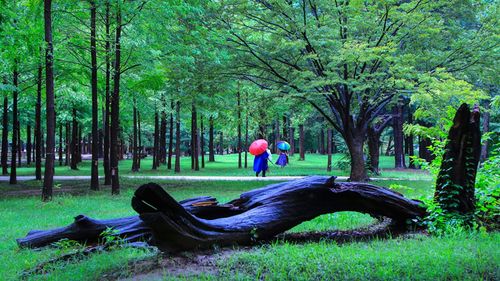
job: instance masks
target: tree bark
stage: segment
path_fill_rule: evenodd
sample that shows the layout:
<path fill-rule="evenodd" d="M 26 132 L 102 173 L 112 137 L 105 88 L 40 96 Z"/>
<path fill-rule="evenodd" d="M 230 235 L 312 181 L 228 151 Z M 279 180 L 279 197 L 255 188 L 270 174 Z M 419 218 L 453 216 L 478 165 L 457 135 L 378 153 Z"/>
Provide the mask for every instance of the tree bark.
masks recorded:
<path fill-rule="evenodd" d="M 477 105 L 471 113 L 468 105 L 464 103 L 458 110 L 453 121 L 453 125 L 450 129 L 445 147 L 445 151 L 436 183 L 436 189 L 434 197 L 436 201 L 445 212 L 456 213 L 473 216 L 475 209 L 475 181 L 477 169 L 480 157 L 481 147 L 480 116 Z"/>
<path fill-rule="evenodd" d="M 435 157 L 428 148 L 428 147 L 432 145 L 432 143 L 430 139 L 425 137 L 420 137 L 419 140 L 419 158 L 426 160 L 427 162 L 431 162 Z"/>
<path fill-rule="evenodd" d="M 366 181 L 369 179 L 366 171 L 364 155 L 363 148 L 366 132 L 362 132 L 358 131 L 357 134 L 353 133 L 349 134 L 346 138 L 346 143 L 348 147 L 351 159 L 351 168 L 349 181 Z"/>
<path fill-rule="evenodd" d="M 245 113 L 245 155 L 244 168 L 247 168 L 248 166 L 248 158 L 249 140 L 249 121 L 248 102 L 248 93 L 246 96 L 246 101 L 247 107 Z"/>
<path fill-rule="evenodd" d="M 122 28 L 121 8 L 118 3 L 116 13 L 116 27 L 114 72 L 113 79 L 114 77 L 113 94 L 111 100 L 111 118 L 110 137 L 111 135 L 110 144 L 110 166 L 111 176 L 112 194 L 116 195 L 120 193 L 118 160 L 119 156 L 118 139 L 120 131 L 119 109 L 121 66 L 121 42 L 120 44 Z"/>
<path fill-rule="evenodd" d="M 32 156 L 32 138 L 31 129 L 31 125 L 27 125 L 27 139 L 26 150 L 27 162 L 27 166 L 30 166 L 32 161 L 31 154 Z"/>
<path fill-rule="evenodd" d="M 66 147 L 65 156 L 66 154 L 65 164 L 66 166 L 70 166 L 71 150 L 71 125 L 69 121 L 66 122 L 65 137 L 65 143 Z"/>
<path fill-rule="evenodd" d="M 416 168 L 413 158 L 415 156 L 414 147 L 414 138 L 413 134 L 411 134 L 407 136 L 405 140 L 405 144 L 407 148 L 407 153 L 409 157 L 409 168 L 414 169 Z M 413 124 L 413 117 L 412 110 L 410 106 L 408 106 L 408 124 Z"/>
<path fill-rule="evenodd" d="M 290 156 L 293 156 L 295 152 L 295 137 L 294 139 L 295 133 L 295 128 L 291 126 L 290 127 L 290 138 L 289 136 L 290 144 Z"/>
<path fill-rule="evenodd" d="M 166 164 L 166 126 L 167 122 L 166 117 L 166 104 L 165 99 L 162 95 L 162 106 L 160 128 L 160 143 L 159 141 L 160 148 L 159 153 L 160 157 L 159 158 L 159 162 L 162 164 Z"/>
<path fill-rule="evenodd" d="M 22 150 L 23 144 L 21 138 L 21 127 L 19 119 L 17 122 L 17 126 L 18 130 L 17 129 L 18 138 L 17 136 L 18 142 L 18 153 L 17 155 L 18 167 L 21 167 L 22 163 Z"/>
<path fill-rule="evenodd" d="M 319 140 L 319 153 L 323 155 L 325 154 L 325 145 L 324 141 L 325 137 L 324 130 L 322 129 L 320 129 Z"/>
<path fill-rule="evenodd" d="M 404 148 L 403 121 L 403 105 L 401 101 L 398 102 L 394 109 L 393 123 L 394 145 L 395 169 L 402 169 L 406 168 L 405 161 Z"/>
<path fill-rule="evenodd" d="M 194 162 L 194 169 L 195 171 L 199 171 L 199 159 L 198 142 L 198 138 L 197 117 L 197 110 L 195 104 L 193 100 L 192 107 L 192 120 L 193 124 L 192 133 L 192 145 L 193 143 L 192 155 Z"/>
<path fill-rule="evenodd" d="M 104 127 L 103 131 L 104 137 L 103 151 L 104 185 L 111 185 L 110 156 L 110 86 L 111 70 L 110 55 L 111 49 L 110 43 L 111 39 L 110 28 L 110 1 L 106 1 L 105 8 L 106 9 L 105 16 L 105 30 L 106 34 L 105 49 L 105 58 L 106 62 L 105 71 L 105 112 L 103 116 L 104 120 Z"/>
<path fill-rule="evenodd" d="M 52 27 L 51 6 L 51 0 L 44 0 L 44 11 L 46 54 L 46 112 L 46 127 L 47 131 L 46 136 L 46 152 L 44 172 L 44 182 L 42 192 L 42 201 L 48 201 L 52 199 L 53 180 L 54 172 L 54 167 L 55 135 L 55 125 L 54 86 L 53 63 Z"/>
<path fill-rule="evenodd" d="M 305 156 L 304 139 L 304 127 L 301 123 L 301 125 L 299 125 L 299 152 L 300 156 L 299 157 L 299 161 L 303 161 L 305 160 Z"/>
<path fill-rule="evenodd" d="M 95 0 L 90 0 L 90 11 L 91 15 L 90 28 L 91 33 L 90 40 L 91 66 L 91 81 L 92 103 L 92 138 L 91 142 L 92 148 L 91 147 L 92 152 L 91 169 L 91 177 L 90 190 L 99 190 L 98 166 L 99 150 L 98 143 L 99 145 L 98 120 L 98 78 L 97 74 L 98 70 L 97 65 L 96 32 L 96 4 Z"/>
<path fill-rule="evenodd" d="M 199 149 L 201 156 L 201 168 L 205 168 L 205 151 L 204 147 L 205 145 L 204 134 L 204 130 L 203 115 L 200 115 L 200 132 L 199 136 L 200 144 L 200 149 Z"/>
<path fill-rule="evenodd" d="M 62 133 L 63 135 L 62 123 L 60 123 L 59 126 L 59 146 L 58 150 L 59 162 L 59 166 L 62 166 L 63 164 L 63 147 L 62 142 L 63 144 L 63 138 Z"/>
<path fill-rule="evenodd" d="M 9 150 L 8 141 L 8 99 L 7 94 L 4 94 L 3 103 L 2 129 L 2 146 L 1 159 L 2 171 L 2 175 L 8 175 L 8 163 L 7 165 L 8 157 L 8 148 Z M 39 118 L 38 116 L 35 118 Z"/>
<path fill-rule="evenodd" d="M 392 115 L 382 115 L 380 119 L 371 123 L 368 127 L 367 132 L 367 140 L 369 155 L 369 160 L 368 162 L 370 171 L 378 176 L 380 173 L 379 165 L 380 147 L 380 139 L 381 135 L 385 129 L 389 124 L 393 117 Z"/>
<path fill-rule="evenodd" d="M 173 113 L 175 106 L 174 102 L 175 101 L 171 100 L 171 107 L 169 125 L 169 141 L 168 156 L 167 167 L 169 170 L 172 168 L 172 164 L 173 146 L 173 129 L 174 125 L 173 118 Z"/>
<path fill-rule="evenodd" d="M 71 163 L 70 168 L 73 170 L 77 170 L 78 158 L 78 122 L 76 118 L 76 116 L 77 112 L 75 107 L 73 107 L 72 114 L 72 130 L 71 151 Z"/>
<path fill-rule="evenodd" d="M 239 89 L 237 92 L 237 120 L 238 124 L 237 127 L 238 141 L 237 145 L 238 145 L 237 149 L 238 153 L 238 168 L 242 169 L 242 129 L 241 110 L 241 95 Z"/>
<path fill-rule="evenodd" d="M 18 75 L 19 77 L 18 68 L 18 62 L 16 58 L 14 61 L 13 80 L 13 84 L 15 88 L 13 92 L 13 97 L 12 114 L 13 118 L 12 125 L 13 128 L 12 133 L 11 159 L 11 168 L 9 184 L 17 184 L 17 171 L 16 167 L 17 163 L 16 164 L 17 159 L 16 158 L 18 151 L 18 129 L 19 131 L 18 122 Z"/>
<path fill-rule="evenodd" d="M 209 158 L 208 162 L 215 162 L 215 156 L 214 137 L 214 121 L 212 116 L 210 116 L 209 119 Z"/>
<path fill-rule="evenodd" d="M 327 164 L 327 172 L 331 172 L 332 170 L 332 133 L 333 135 L 332 129 L 327 129 L 327 153 L 328 157 Z"/>
<path fill-rule="evenodd" d="M 42 65 L 41 62 L 38 66 L 37 90 L 37 95 L 35 109 L 35 167 L 35 177 L 37 181 L 42 179 L 41 173 L 42 175 L 41 168 L 41 155 L 42 149 L 41 144 L 42 144 L 41 121 L 41 103 L 42 81 Z"/>
<path fill-rule="evenodd" d="M 180 173 L 180 156 L 181 158 L 180 144 L 181 140 L 180 135 L 180 101 L 177 101 L 176 104 L 176 142 L 175 157 L 174 172 L 176 173 Z"/>
<path fill-rule="evenodd" d="M 159 120 L 158 113 L 159 112 L 155 111 L 155 118 L 154 135 L 154 139 L 153 158 L 153 164 L 152 169 L 155 170 L 158 168 L 159 140 Z"/>

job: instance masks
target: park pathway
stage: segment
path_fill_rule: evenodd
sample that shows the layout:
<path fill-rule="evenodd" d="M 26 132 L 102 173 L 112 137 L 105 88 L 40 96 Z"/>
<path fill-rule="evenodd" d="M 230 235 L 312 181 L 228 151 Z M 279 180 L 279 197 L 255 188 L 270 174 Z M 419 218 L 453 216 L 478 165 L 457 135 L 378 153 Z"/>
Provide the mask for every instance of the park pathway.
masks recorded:
<path fill-rule="evenodd" d="M 306 176 L 274 176 L 264 177 L 238 176 L 148 176 L 139 176 L 125 175 L 120 178 L 137 179 L 162 180 L 195 181 L 286 181 L 300 179 Z M 90 176 L 54 176 L 54 180 L 58 181 L 75 180 L 90 180 Z M 410 181 L 425 180 L 427 179 L 415 178 L 410 178 L 404 179 L 398 178 L 378 177 L 376 178 L 371 178 L 371 180 L 408 180 Z M 35 180 L 35 176 L 17 176 L 17 181 L 28 181 Z M 0 182 L 9 182 L 9 176 L 0 176 Z M 346 180 L 349 178 L 346 176 L 338 176 L 337 179 L 340 180 Z"/>

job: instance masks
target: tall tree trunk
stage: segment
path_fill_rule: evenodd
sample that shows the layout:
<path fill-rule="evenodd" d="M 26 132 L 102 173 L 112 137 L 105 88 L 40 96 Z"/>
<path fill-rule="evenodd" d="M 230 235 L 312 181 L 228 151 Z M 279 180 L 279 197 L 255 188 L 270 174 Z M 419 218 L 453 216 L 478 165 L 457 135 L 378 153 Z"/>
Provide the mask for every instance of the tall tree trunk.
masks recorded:
<path fill-rule="evenodd" d="M 65 165 L 68 166 L 70 165 L 71 151 L 71 125 L 69 121 L 66 122 L 65 137 L 65 143 L 66 147 L 65 154 Z"/>
<path fill-rule="evenodd" d="M 78 123 L 76 117 L 76 108 L 74 107 L 72 111 L 72 130 L 71 151 L 71 163 L 70 168 L 73 170 L 77 170 L 78 158 Z"/>
<path fill-rule="evenodd" d="M 38 66 L 37 94 L 36 104 L 35 109 L 35 177 L 37 181 L 42 179 L 41 173 L 42 175 L 41 168 L 42 139 L 41 126 L 41 103 L 42 81 L 42 65 L 41 62 Z"/>
<path fill-rule="evenodd" d="M 166 164 L 166 127 L 167 123 L 166 116 L 166 102 L 164 97 L 162 95 L 162 106 L 161 117 L 160 138 L 160 143 L 159 141 L 160 149 L 160 155 L 159 160 L 161 164 Z"/>
<path fill-rule="evenodd" d="M 8 148 L 9 150 L 8 141 L 8 99 L 7 94 L 4 94 L 3 105 L 2 129 L 2 146 L 1 159 L 2 171 L 2 175 L 8 175 Z M 36 118 L 40 118 L 38 116 L 38 114 Z M 6 82 L 3 83 L 7 84 Z"/>
<path fill-rule="evenodd" d="M 16 163 L 17 159 L 16 159 L 18 151 L 18 129 L 19 131 L 18 122 L 18 75 L 19 77 L 18 68 L 18 62 L 16 58 L 14 61 L 13 80 L 13 84 L 15 88 L 13 92 L 13 104 L 12 108 L 13 108 L 12 112 L 13 120 L 12 125 L 13 129 L 12 136 L 11 157 L 11 161 L 10 184 L 17 184 L 17 176 Z"/>
<path fill-rule="evenodd" d="M 82 124 L 78 123 L 78 127 L 77 125 L 78 130 L 77 147 L 78 151 L 77 156 L 77 163 L 81 163 L 82 161 L 82 152 L 83 146 L 82 129 Z"/>
<path fill-rule="evenodd" d="M 484 110 L 482 128 L 482 133 L 485 134 L 489 132 L 490 130 L 490 103 L 489 101 L 485 103 Z M 488 147 L 489 143 L 487 138 L 483 144 L 481 148 L 480 161 L 485 161 L 488 157 Z"/>
<path fill-rule="evenodd" d="M 299 161 L 303 161 L 305 160 L 305 156 L 304 139 L 304 127 L 301 123 L 301 125 L 299 125 L 299 155 L 300 153 Z"/>
<path fill-rule="evenodd" d="M 392 143 L 393 139 L 393 135 L 390 135 L 389 138 L 387 145 L 385 154 L 386 156 L 390 156 L 391 154 Z"/>
<path fill-rule="evenodd" d="M 432 153 L 428 148 L 428 147 L 432 145 L 432 141 L 428 138 L 421 136 L 423 137 L 419 137 L 419 158 L 426 160 L 427 162 L 431 162 L 435 157 Z"/>
<path fill-rule="evenodd" d="M 155 111 L 155 118 L 154 135 L 154 139 L 153 158 L 153 162 L 152 169 L 155 170 L 158 168 L 159 147 L 159 118 L 158 113 L 159 112 Z"/>
<path fill-rule="evenodd" d="M 192 140 L 193 146 L 192 155 L 194 162 L 194 169 L 195 171 L 199 171 L 199 161 L 198 142 L 198 138 L 197 117 L 197 109 L 195 104 L 193 100 L 192 107 L 192 120 L 193 124 L 192 135 Z"/>
<path fill-rule="evenodd" d="M 103 147 L 104 151 L 103 159 L 104 177 L 104 185 L 111 185 L 110 158 L 110 85 L 111 71 L 110 54 L 111 50 L 110 45 L 111 38 L 110 31 L 110 1 L 106 1 L 105 28 L 106 32 L 105 51 L 106 68 L 105 73 L 105 112 L 103 116 L 104 120 L 104 127 L 103 131 L 104 137 L 104 143 Z"/>
<path fill-rule="evenodd" d="M 289 128 L 286 115 L 283 115 L 283 119 L 282 136 L 283 140 L 288 141 L 288 134 Z"/>
<path fill-rule="evenodd" d="M 380 174 L 379 163 L 379 158 L 380 136 L 381 131 L 379 134 L 373 127 L 374 126 L 369 126 L 367 136 L 367 141 L 369 153 L 369 163 L 370 171 L 374 173 L 375 175 L 379 175 Z"/>
<path fill-rule="evenodd" d="M 276 119 L 275 123 L 274 142 L 274 152 L 277 153 L 278 153 L 278 149 L 277 147 L 278 143 L 280 140 L 280 132 L 279 123 L 279 119 Z"/>
<path fill-rule="evenodd" d="M 169 144 L 168 153 L 167 168 L 170 169 L 172 168 L 172 164 L 173 146 L 173 129 L 174 125 L 173 118 L 173 113 L 175 106 L 174 102 L 175 101 L 171 100 L 171 107 L 169 125 Z"/>
<path fill-rule="evenodd" d="M 294 139 L 295 132 L 295 128 L 291 126 L 290 127 L 290 134 L 289 138 L 290 144 L 290 156 L 293 156 L 295 152 L 295 137 Z"/>
<path fill-rule="evenodd" d="M 319 148 L 320 154 L 324 155 L 325 153 L 325 141 L 324 143 L 325 137 L 324 131 L 322 128 L 320 131 L 319 138 L 320 142 L 319 143 Z"/>
<path fill-rule="evenodd" d="M 111 101 L 111 124 L 110 133 L 111 137 L 110 142 L 110 166 L 111 176 L 112 194 L 116 195 L 120 193 L 118 159 L 119 150 L 118 149 L 118 137 L 120 132 L 119 111 L 120 80 L 121 72 L 121 43 L 120 45 L 122 27 L 121 16 L 121 8 L 118 3 L 116 14 L 116 26 L 115 49 L 115 59 L 114 74 L 113 76 L 114 80 L 113 95 Z"/>
<path fill-rule="evenodd" d="M 211 162 L 215 162 L 215 156 L 214 137 L 214 123 L 213 116 L 210 116 L 209 119 L 209 160 L 207 161 Z"/>
<path fill-rule="evenodd" d="M 242 153 L 241 155 L 242 149 L 242 130 L 241 125 L 242 127 L 241 112 L 241 95 L 239 89 L 237 92 L 237 120 L 238 124 L 237 128 L 238 138 L 238 145 L 237 149 L 238 153 L 238 168 L 242 168 Z"/>
<path fill-rule="evenodd" d="M 17 129 L 18 139 L 18 167 L 21 167 L 22 163 L 22 148 L 23 144 L 21 138 L 21 134 L 20 130 L 21 130 L 20 122 L 18 119 L 17 124 L 18 131 Z"/>
<path fill-rule="evenodd" d="M 200 135 L 199 133 L 200 145 L 201 163 L 201 168 L 205 168 L 205 151 L 204 147 L 205 145 L 204 134 L 204 130 L 203 115 L 200 115 Z"/>
<path fill-rule="evenodd" d="M 137 114 L 136 101 L 134 97 L 133 104 L 133 130 L 132 149 L 133 160 L 132 163 L 132 172 L 138 172 L 138 167 L 137 142 Z"/>
<path fill-rule="evenodd" d="M 176 173 L 180 173 L 180 158 L 181 154 L 180 149 L 180 144 L 181 140 L 180 135 L 180 101 L 177 101 L 176 104 L 176 140 L 175 157 L 174 172 Z"/>
<path fill-rule="evenodd" d="M 27 142 L 26 147 L 27 165 L 29 166 L 31 165 L 32 157 L 31 159 L 32 153 L 32 146 L 31 125 L 27 125 Z"/>
<path fill-rule="evenodd" d="M 407 152 L 409 156 L 409 168 L 414 169 L 416 168 L 413 158 L 415 154 L 414 149 L 414 138 L 413 134 L 411 134 L 407 136 L 405 140 L 405 144 L 407 148 Z M 410 106 L 408 106 L 408 124 L 413 124 L 413 117 L 412 110 Z"/>
<path fill-rule="evenodd" d="M 143 153 L 142 141 L 141 132 L 141 122 L 140 111 L 137 111 L 137 115 L 138 121 L 137 120 L 138 134 L 138 153 L 137 164 L 137 168 L 140 169 L 141 167 L 141 161 Z"/>
<path fill-rule="evenodd" d="M 346 143 L 348 147 L 351 159 L 350 181 L 367 181 L 368 179 L 367 170 L 366 172 L 365 164 L 363 148 L 364 140 L 367 131 L 358 130 L 350 134 L 346 139 Z"/>
<path fill-rule="evenodd" d="M 327 129 L 327 153 L 328 157 L 327 164 L 327 172 L 333 171 L 332 170 L 332 135 L 333 133 L 331 128 Z"/>
<path fill-rule="evenodd" d="M 63 138 L 62 133 L 63 135 L 62 123 L 60 123 L 59 126 L 59 147 L 58 151 L 59 157 L 59 166 L 62 166 L 63 164 L 63 147 L 62 142 L 63 144 Z"/>
<path fill-rule="evenodd" d="M 95 0 L 90 0 L 91 24 L 90 48 L 91 58 L 91 81 L 92 103 L 92 139 L 91 143 L 92 147 L 91 149 L 92 153 L 91 170 L 91 177 L 90 190 L 99 190 L 98 167 L 99 148 L 98 147 L 99 140 L 98 127 L 98 94 L 97 59 L 96 36 L 96 5 Z"/>
<path fill-rule="evenodd" d="M 44 175 L 44 181 L 42 193 L 42 201 L 49 201 L 52 197 L 54 167 L 55 135 L 55 108 L 54 104 L 55 100 L 54 95 L 53 57 L 52 33 L 51 0 L 44 0 L 44 7 L 45 31 L 46 55 L 46 127 L 47 131 L 46 136 L 46 152 Z"/>
<path fill-rule="evenodd" d="M 249 117 L 248 108 L 245 111 L 245 158 L 244 167 L 247 168 L 248 166 L 248 157 L 249 139 Z M 248 93 L 246 96 L 246 103 L 248 107 L 248 95 Z"/>
<path fill-rule="evenodd" d="M 406 168 L 405 162 L 404 147 L 403 140 L 404 142 L 403 127 L 403 105 L 401 101 L 398 102 L 394 109 L 393 123 L 394 145 L 395 169 L 402 169 Z"/>

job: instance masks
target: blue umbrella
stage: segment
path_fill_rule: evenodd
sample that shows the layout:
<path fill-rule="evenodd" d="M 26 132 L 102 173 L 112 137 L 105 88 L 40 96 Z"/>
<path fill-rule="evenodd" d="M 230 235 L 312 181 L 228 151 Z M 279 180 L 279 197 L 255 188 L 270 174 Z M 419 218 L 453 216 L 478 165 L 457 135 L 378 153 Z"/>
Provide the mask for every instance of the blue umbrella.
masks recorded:
<path fill-rule="evenodd" d="M 285 151 L 289 150 L 291 146 L 290 145 L 288 142 L 284 141 L 280 141 L 279 143 L 278 141 L 277 148 L 283 151 Z"/>

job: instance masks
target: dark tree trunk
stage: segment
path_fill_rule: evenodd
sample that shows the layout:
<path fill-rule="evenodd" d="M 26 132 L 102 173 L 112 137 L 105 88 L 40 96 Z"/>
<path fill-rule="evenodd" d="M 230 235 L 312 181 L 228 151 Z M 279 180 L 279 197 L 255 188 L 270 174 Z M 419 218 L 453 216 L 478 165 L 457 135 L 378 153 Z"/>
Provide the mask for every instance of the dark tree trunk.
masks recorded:
<path fill-rule="evenodd" d="M 66 148 L 65 155 L 65 165 L 68 166 L 70 165 L 71 151 L 71 126 L 70 122 L 67 121 L 66 123 L 65 136 L 65 142 Z"/>
<path fill-rule="evenodd" d="M 111 185 L 110 156 L 110 85 L 111 71 L 110 54 L 111 50 L 110 45 L 111 38 L 110 29 L 110 1 L 106 1 L 105 28 L 106 32 L 105 51 L 106 68 L 105 71 L 105 112 L 103 116 L 104 120 L 104 127 L 103 131 L 104 137 L 103 151 L 104 185 Z"/>
<path fill-rule="evenodd" d="M 95 0 L 90 0 L 90 6 L 91 18 L 90 27 L 91 35 L 90 42 L 91 64 L 91 81 L 92 103 L 92 127 L 91 132 L 92 138 L 91 143 L 92 147 L 91 149 L 92 153 L 91 168 L 91 177 L 90 190 L 99 190 L 98 165 L 99 150 L 98 146 L 99 142 L 98 123 L 98 94 L 97 59 L 96 36 L 96 5 Z"/>
<path fill-rule="evenodd" d="M 205 152 L 204 145 L 205 147 L 204 130 L 203 115 L 200 115 L 200 132 L 199 136 L 200 144 L 200 151 L 199 149 L 201 156 L 201 168 L 205 168 Z"/>
<path fill-rule="evenodd" d="M 301 125 L 299 125 L 299 155 L 300 153 L 299 161 L 303 161 L 305 160 L 305 156 L 304 139 L 304 127 L 301 123 Z"/>
<path fill-rule="evenodd" d="M 413 134 L 411 134 L 407 136 L 405 140 L 405 145 L 407 148 L 407 153 L 409 157 L 409 168 L 414 169 L 416 168 L 413 158 L 415 156 L 414 147 L 414 138 Z M 408 124 L 413 124 L 413 117 L 412 110 L 410 106 L 408 106 Z"/>
<path fill-rule="evenodd" d="M 6 93 L 4 96 L 3 103 L 3 107 L 2 128 L 2 146 L 1 159 L 2 171 L 2 175 L 8 175 L 8 148 L 9 150 L 8 141 L 8 98 Z M 37 114 L 36 118 L 39 118 Z"/>
<path fill-rule="evenodd" d="M 27 138 L 26 151 L 27 161 L 27 165 L 30 166 L 32 161 L 32 141 L 31 126 L 29 125 L 27 125 Z"/>
<path fill-rule="evenodd" d="M 158 113 L 159 112 L 155 111 L 155 118 L 154 135 L 154 139 L 153 158 L 153 164 L 152 169 L 155 170 L 158 168 L 159 140 L 159 120 Z"/>
<path fill-rule="evenodd" d="M 489 112 L 490 107 L 490 103 L 488 102 L 487 102 L 484 107 L 485 110 L 483 116 L 482 133 L 485 134 L 489 132 L 490 130 L 490 110 Z M 488 139 L 485 139 L 483 144 L 481 148 L 481 154 L 480 159 L 481 161 L 485 161 L 488 157 L 488 146 L 489 144 Z"/>
<path fill-rule="evenodd" d="M 287 118 L 286 115 L 283 115 L 283 119 L 282 136 L 283 140 L 288 141 L 288 135 L 289 127 L 287 122 Z"/>
<path fill-rule="evenodd" d="M 426 160 L 427 162 L 431 162 L 435 157 L 432 153 L 432 152 L 427 148 L 432 145 L 432 143 L 430 139 L 425 137 L 419 137 L 419 158 Z"/>
<path fill-rule="evenodd" d="M 209 158 L 208 162 L 215 162 L 215 156 L 214 137 L 214 121 L 212 116 L 210 116 L 209 119 Z"/>
<path fill-rule="evenodd" d="M 41 247 L 65 238 L 82 242 L 96 240 L 103 231 L 110 227 L 118 231 L 118 235 L 129 241 L 145 240 L 166 252 L 192 250 L 237 244 L 248 245 L 271 239 L 277 235 L 303 222 L 324 214 L 346 211 L 366 213 L 376 218 L 387 217 L 391 219 L 391 228 L 396 229 L 407 229 L 407 221 L 426 215 L 426 209 L 419 201 L 408 199 L 400 194 L 385 188 L 363 183 L 335 183 L 334 178 L 316 176 L 293 181 L 275 184 L 241 194 L 240 197 L 226 204 L 219 205 L 215 198 L 207 197 L 190 199 L 177 202 L 157 184 L 151 183 L 142 186 L 137 189 L 132 200 L 132 207 L 141 215 L 134 217 L 110 220 L 94 220 L 82 215 L 77 216 L 74 223 L 66 227 L 44 231 L 30 231 L 26 237 L 17 240 L 19 247 Z"/>
<path fill-rule="evenodd" d="M 35 166 L 35 177 L 37 181 L 42 179 L 41 173 L 42 175 L 41 168 L 42 137 L 41 128 L 41 103 L 42 81 L 42 64 L 39 64 L 38 67 L 37 91 L 37 96 L 35 108 Z"/>
<path fill-rule="evenodd" d="M 62 133 L 63 135 L 62 123 L 60 123 L 59 126 L 59 146 L 58 150 L 59 162 L 59 166 L 62 166 L 63 164 L 63 138 Z"/>
<path fill-rule="evenodd" d="M 332 129 L 327 129 L 327 153 L 328 157 L 327 164 L 327 170 L 328 172 L 332 171 L 332 136 L 333 134 Z"/>
<path fill-rule="evenodd" d="M 20 129 L 21 131 L 21 126 L 19 120 L 17 121 L 17 125 L 18 131 L 17 129 L 18 138 L 17 136 L 18 142 L 18 153 L 17 155 L 18 167 L 21 167 L 22 163 L 22 150 L 23 144 L 21 138 L 21 134 Z"/>
<path fill-rule="evenodd" d="M 366 169 L 363 149 L 364 141 L 366 135 L 366 131 L 357 130 L 359 131 L 351 133 L 346 137 L 346 143 L 348 147 L 350 155 L 351 162 L 350 181 L 367 181 L 368 177 Z"/>
<path fill-rule="evenodd" d="M 42 192 L 42 201 L 49 201 L 52 197 L 54 167 L 55 135 L 55 124 L 54 87 L 53 64 L 52 26 L 51 7 L 51 0 L 45 0 L 44 3 L 45 37 L 46 51 L 46 109 L 46 127 L 47 131 L 46 136 L 46 151 L 47 151 L 45 159 L 44 176 L 44 182 Z"/>
<path fill-rule="evenodd" d="M 73 170 L 77 170 L 78 158 L 78 123 L 76 118 L 76 114 L 77 114 L 76 108 L 73 108 L 72 113 L 72 130 L 71 151 L 71 163 L 70 168 Z"/>
<path fill-rule="evenodd" d="M 290 138 L 289 136 L 290 144 L 290 156 L 293 156 L 295 152 L 295 137 L 294 139 L 295 132 L 295 128 L 291 126 L 290 127 Z"/>
<path fill-rule="evenodd" d="M 389 138 L 387 145 L 385 154 L 386 156 L 390 156 L 391 154 L 392 143 L 393 139 L 393 135 L 390 135 Z"/>
<path fill-rule="evenodd" d="M 111 135 L 110 144 L 110 166 L 111 176 L 112 194 L 116 195 L 120 193 L 119 176 L 118 159 L 119 150 L 118 143 L 118 139 L 120 131 L 119 109 L 120 89 L 121 63 L 121 42 L 120 44 L 122 27 L 121 14 L 121 7 L 118 6 L 116 13 L 116 27 L 114 72 L 113 79 L 114 77 L 113 94 L 111 100 L 111 118 L 110 137 Z"/>
<path fill-rule="evenodd" d="M 325 147 L 324 138 L 325 140 L 324 130 L 322 129 L 320 130 L 319 139 L 319 150 L 320 154 L 324 155 L 325 153 Z"/>
<path fill-rule="evenodd" d="M 244 167 L 247 168 L 248 166 L 248 158 L 249 140 L 249 115 L 248 108 L 247 108 L 245 112 L 245 158 Z M 246 103 L 248 107 L 248 95 L 248 93 L 246 96 Z"/>
<path fill-rule="evenodd" d="M 139 171 L 138 167 L 137 142 L 137 114 L 136 101 L 134 97 L 133 104 L 133 128 L 132 147 L 132 161 L 132 172 L 137 172 Z"/>
<path fill-rule="evenodd" d="M 239 89 L 237 92 L 237 120 L 238 124 L 237 128 L 238 138 L 238 145 L 237 149 L 238 153 L 238 168 L 242 168 L 242 132 L 241 107 L 241 95 Z"/>
<path fill-rule="evenodd" d="M 19 131 L 18 122 L 18 77 L 19 75 L 17 67 L 18 67 L 18 62 L 16 58 L 14 61 L 13 84 L 15 88 L 13 92 L 13 99 L 12 112 L 13 120 L 12 125 L 13 129 L 12 136 L 11 157 L 11 161 L 10 184 L 17 184 L 17 172 L 16 168 L 17 162 L 16 164 L 17 159 L 16 159 L 18 151 L 18 129 Z"/>
<path fill-rule="evenodd" d="M 444 211 L 474 216 L 475 206 L 475 201 L 474 188 L 477 169 L 480 157 L 481 147 L 480 117 L 479 108 L 476 106 L 471 113 L 467 104 L 463 103 L 458 110 L 453 121 L 453 124 L 449 132 L 441 166 L 436 183 L 435 199 Z"/>
<path fill-rule="evenodd" d="M 277 147 L 278 143 L 280 140 L 280 132 L 279 123 L 279 119 L 276 119 L 275 123 L 274 140 L 274 153 L 278 153 L 278 151 L 279 151 Z"/>
<path fill-rule="evenodd" d="M 170 169 L 172 168 L 172 164 L 173 146 L 173 129 L 174 125 L 173 118 L 173 113 L 175 106 L 174 102 L 175 101 L 171 100 L 171 107 L 169 125 L 169 142 L 168 155 L 167 168 Z"/>
<path fill-rule="evenodd" d="M 198 138 L 197 117 L 197 110 L 194 102 L 193 100 L 192 107 L 192 120 L 193 124 L 192 135 L 192 145 L 193 143 L 192 155 L 194 162 L 194 169 L 195 171 L 199 171 L 199 159 L 198 142 Z"/>
<path fill-rule="evenodd" d="M 159 146 L 160 144 L 159 162 L 162 164 L 166 164 L 166 127 L 167 123 L 166 116 L 166 103 L 164 99 L 164 97 L 162 97 L 163 101 L 162 102 L 161 121 L 160 132 L 160 139 Z"/>
<path fill-rule="evenodd" d="M 180 173 L 180 156 L 181 158 L 180 144 L 181 140 L 180 135 L 180 101 L 177 101 L 176 104 L 176 131 L 176 140 L 175 157 L 174 172 L 176 173 Z"/>
<path fill-rule="evenodd" d="M 370 171 L 378 176 L 380 174 L 379 163 L 380 138 L 384 130 L 389 124 L 393 117 L 392 115 L 382 115 L 380 119 L 371 123 L 368 127 L 367 132 L 367 140 L 369 155 L 369 160 L 368 162 Z"/>
<path fill-rule="evenodd" d="M 402 169 L 406 168 L 405 161 L 404 149 L 403 120 L 404 120 L 403 115 L 403 105 L 401 101 L 398 102 L 394 109 L 393 120 L 394 147 L 395 167 L 397 169 Z"/>

